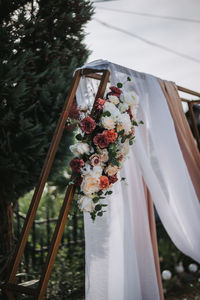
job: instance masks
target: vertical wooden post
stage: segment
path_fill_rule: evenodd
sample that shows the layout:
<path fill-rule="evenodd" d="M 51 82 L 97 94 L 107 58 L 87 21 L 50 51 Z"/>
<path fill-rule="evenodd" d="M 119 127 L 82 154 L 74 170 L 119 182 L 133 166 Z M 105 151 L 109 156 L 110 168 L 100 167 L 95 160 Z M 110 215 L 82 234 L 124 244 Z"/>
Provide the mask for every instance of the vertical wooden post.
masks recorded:
<path fill-rule="evenodd" d="M 54 134 L 49 150 L 47 154 L 41 174 L 36 188 L 29 208 L 19 241 L 15 251 L 15 253 L 12 259 L 11 266 L 11 270 L 10 270 L 7 282 L 10 283 L 14 283 L 15 278 L 19 264 L 21 260 L 29 233 L 32 226 L 37 209 L 43 192 L 44 187 L 48 177 L 61 137 L 64 129 L 65 123 L 69 113 L 70 108 L 74 99 L 75 95 L 80 79 L 81 75 L 80 74 L 80 70 L 78 70 L 75 75 L 70 89 L 69 95 L 66 100 L 59 120 L 56 128 Z"/>
<path fill-rule="evenodd" d="M 189 109 L 189 113 L 191 118 L 192 127 L 193 127 L 194 134 L 197 144 L 199 150 L 200 152 L 200 137 L 196 122 L 193 109 L 193 104 L 192 102 L 188 102 Z"/>
<path fill-rule="evenodd" d="M 158 282 L 158 286 L 160 298 L 160 300 L 164 300 L 164 297 L 162 283 L 160 265 L 159 258 L 158 245 L 157 238 L 156 227 L 154 211 L 153 202 L 148 188 L 144 182 L 144 186 L 147 203 L 148 216 L 149 222 L 149 226 L 151 238 L 152 247 L 154 258 L 156 273 Z"/>

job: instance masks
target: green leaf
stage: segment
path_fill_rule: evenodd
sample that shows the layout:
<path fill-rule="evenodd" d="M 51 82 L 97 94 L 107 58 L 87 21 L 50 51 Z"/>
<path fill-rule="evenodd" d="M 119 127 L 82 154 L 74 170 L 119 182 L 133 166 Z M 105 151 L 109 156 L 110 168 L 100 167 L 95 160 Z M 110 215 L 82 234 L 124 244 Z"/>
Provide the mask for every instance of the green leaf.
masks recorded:
<path fill-rule="evenodd" d="M 117 82 L 117 87 L 120 88 L 124 87 L 123 86 L 123 84 L 119 82 L 118 84 Z"/>
<path fill-rule="evenodd" d="M 138 126 L 138 124 L 134 119 L 132 122 L 132 125 L 137 126 Z"/>
<path fill-rule="evenodd" d="M 132 135 L 132 133 L 128 135 L 125 137 L 129 139 Z"/>
<path fill-rule="evenodd" d="M 129 142 L 129 145 L 133 145 L 133 141 L 131 139 Z"/>
<path fill-rule="evenodd" d="M 119 166 L 120 164 L 118 160 L 114 157 L 113 156 L 110 160 L 110 163 L 114 166 Z"/>
<path fill-rule="evenodd" d="M 131 81 L 131 78 L 129 77 L 127 77 L 127 81 Z"/>
<path fill-rule="evenodd" d="M 91 212 L 90 215 L 92 220 L 95 221 L 96 216 L 96 212 Z"/>
<path fill-rule="evenodd" d="M 126 139 L 127 138 L 123 136 L 121 140 L 121 143 L 124 143 Z"/>
<path fill-rule="evenodd" d="M 103 216 L 103 212 L 101 211 L 97 213 L 97 216 Z"/>
<path fill-rule="evenodd" d="M 99 196 L 103 194 L 104 193 L 100 190 L 100 192 L 99 190 L 97 194 L 99 195 Z"/>
<path fill-rule="evenodd" d="M 101 205 L 99 204 L 98 203 L 95 207 L 95 211 L 100 211 L 101 209 Z"/>
<path fill-rule="evenodd" d="M 126 178 L 124 177 L 122 177 L 121 180 L 122 181 L 126 180 Z"/>
<path fill-rule="evenodd" d="M 106 195 L 110 195 L 114 192 L 111 191 L 108 191 L 104 194 Z"/>
<path fill-rule="evenodd" d="M 140 124 L 144 124 L 144 123 L 141 119 L 139 123 Z"/>
<path fill-rule="evenodd" d="M 83 138 L 81 134 L 77 134 L 79 135 L 76 135 L 76 139 L 80 141 L 82 141 Z"/>
<path fill-rule="evenodd" d="M 125 131 L 123 130 L 122 130 L 117 134 L 119 135 L 123 135 Z"/>
<path fill-rule="evenodd" d="M 97 203 L 99 201 L 99 197 L 95 197 L 91 200 L 95 203 Z"/>
<path fill-rule="evenodd" d="M 111 114 L 109 111 L 106 111 L 102 113 L 102 115 L 103 117 L 108 116 L 108 117 L 112 115 Z"/>

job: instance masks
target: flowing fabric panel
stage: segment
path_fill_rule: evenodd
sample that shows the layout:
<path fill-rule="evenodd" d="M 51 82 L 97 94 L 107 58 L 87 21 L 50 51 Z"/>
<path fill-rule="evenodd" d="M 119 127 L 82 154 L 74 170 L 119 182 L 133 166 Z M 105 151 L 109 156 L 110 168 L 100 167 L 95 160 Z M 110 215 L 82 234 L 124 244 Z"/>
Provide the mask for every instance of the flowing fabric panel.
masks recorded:
<path fill-rule="evenodd" d="M 143 176 L 152 196 L 154 203 L 167 232 L 177 247 L 187 255 L 200 262 L 200 206 L 178 142 L 172 118 L 163 93 L 156 77 L 138 72 L 104 61 L 98 61 L 83 67 L 110 69 L 111 75 L 111 84 L 126 81 L 127 75 L 133 80 L 124 84 L 124 91 L 131 91 L 133 87 L 139 97 L 138 120 L 143 120 L 145 124 L 136 128 L 136 142 L 131 149 L 130 158 L 125 164 L 123 171 L 129 184 L 126 188 L 119 183 L 115 185 L 113 197 L 107 199 L 109 206 L 103 218 L 97 219 L 93 224 L 85 214 L 86 258 L 86 299 L 93 300 L 131 300 L 154 300 L 159 299 L 157 281 L 147 218 L 147 211 L 142 180 Z M 88 78 L 82 85 L 82 92 L 76 93 L 80 101 L 84 101 L 85 92 L 90 85 Z"/>
<path fill-rule="evenodd" d="M 160 300 L 159 296 L 157 280 L 151 242 L 146 203 L 141 172 L 136 161 L 134 153 L 130 153 L 131 157 L 126 161 L 121 174 L 127 178 L 128 186 L 120 183 L 115 184 L 114 193 L 112 197 L 108 197 L 107 200 L 109 205 L 106 212 L 103 217 L 96 219 L 94 223 L 91 220 L 87 212 L 84 216 L 86 247 L 86 300 L 128 300 L 132 299 L 139 300 Z M 84 95 L 87 95 L 87 103 L 93 103 L 94 99 L 91 89 L 98 89 L 92 84 L 91 79 L 85 78 L 81 82 L 77 95 L 78 104 L 83 103 Z"/>

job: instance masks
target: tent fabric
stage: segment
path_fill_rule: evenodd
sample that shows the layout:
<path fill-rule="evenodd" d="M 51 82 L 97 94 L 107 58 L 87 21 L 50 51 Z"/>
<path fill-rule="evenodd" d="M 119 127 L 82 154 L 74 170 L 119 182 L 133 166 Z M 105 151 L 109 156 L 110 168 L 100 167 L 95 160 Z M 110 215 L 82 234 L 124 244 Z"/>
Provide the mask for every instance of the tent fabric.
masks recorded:
<path fill-rule="evenodd" d="M 174 124 L 177 136 L 183 156 L 185 161 L 192 181 L 197 195 L 200 202 L 200 154 L 194 140 L 193 136 L 186 118 L 182 108 L 181 102 L 176 85 L 172 82 L 162 80 L 158 80 L 160 85 L 166 98 Z"/>
<path fill-rule="evenodd" d="M 111 85 L 115 85 L 119 82 L 125 82 L 123 88 L 126 93 L 134 89 L 139 97 L 138 120 L 143 120 L 144 124 L 136 128 L 136 142 L 131 149 L 129 157 L 121 170 L 121 176 L 126 177 L 128 185 L 124 186 L 118 181 L 114 186 L 114 195 L 108 197 L 107 201 L 109 205 L 103 217 L 96 219 L 94 223 L 90 220 L 90 216 L 86 212 L 84 217 L 85 223 L 86 251 L 86 300 L 128 300 L 132 299 L 143 300 L 155 300 L 160 299 L 151 239 L 148 218 L 148 210 L 143 181 L 143 177 L 149 190 L 161 220 L 170 237 L 178 248 L 187 255 L 200 263 L 200 205 L 184 159 L 178 141 L 173 120 L 164 95 L 157 78 L 150 75 L 134 71 L 106 61 L 96 61 L 82 67 L 98 69 L 109 69 Z M 77 93 L 77 102 L 82 105 L 87 102 L 92 106 L 97 86 L 93 79 L 82 78 Z M 131 77 L 131 81 L 126 83 L 127 76 Z"/>

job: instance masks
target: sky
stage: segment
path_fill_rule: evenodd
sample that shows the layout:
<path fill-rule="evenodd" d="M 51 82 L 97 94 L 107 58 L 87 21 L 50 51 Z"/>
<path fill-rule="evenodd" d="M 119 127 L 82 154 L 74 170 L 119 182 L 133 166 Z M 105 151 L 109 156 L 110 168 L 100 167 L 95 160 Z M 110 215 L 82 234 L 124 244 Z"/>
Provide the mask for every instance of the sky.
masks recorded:
<path fill-rule="evenodd" d="M 87 35 L 85 41 L 91 52 L 88 62 L 98 59 L 104 59 L 124 66 L 135 70 L 151 74 L 160 78 L 173 81 L 178 85 L 200 92 L 200 9 L 200 0 L 118 0 L 112 1 L 98 2 L 94 3 L 95 13 L 92 20 L 87 25 L 85 29 Z M 195 20 L 199 20 L 199 22 L 187 22 L 137 15 L 129 12 L 134 12 L 191 19 Z M 144 39 L 171 49 L 171 50 L 190 57 L 191 59 L 185 58 L 156 47 L 134 37 L 135 34 Z M 129 34 L 113 29 L 107 26 L 113 26 L 125 31 L 129 32 Z M 106 27 L 98 22 L 106 23 Z M 193 99 L 191 96 L 187 99 Z M 127 14 L 123 10 L 128 12 Z"/>

